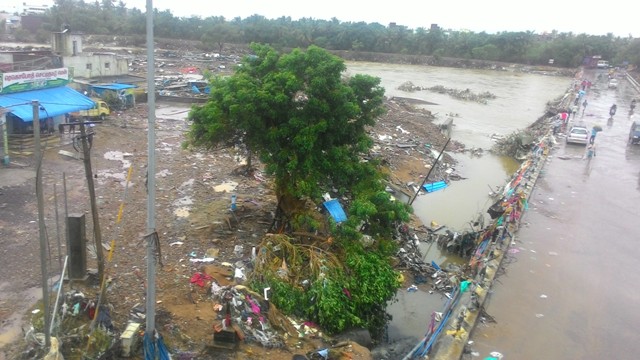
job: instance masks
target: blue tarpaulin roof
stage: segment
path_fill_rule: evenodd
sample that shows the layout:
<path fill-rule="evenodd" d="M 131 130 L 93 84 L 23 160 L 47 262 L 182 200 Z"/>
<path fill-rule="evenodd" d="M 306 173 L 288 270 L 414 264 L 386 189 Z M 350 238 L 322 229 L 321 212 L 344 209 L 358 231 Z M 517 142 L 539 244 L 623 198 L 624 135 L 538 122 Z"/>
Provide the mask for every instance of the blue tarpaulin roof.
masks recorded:
<path fill-rule="evenodd" d="M 331 199 L 333 200 L 326 201 L 324 204 L 325 208 L 326 208 L 337 223 L 339 223 L 347 220 L 347 217 L 345 213 L 337 199 Z"/>
<path fill-rule="evenodd" d="M 26 122 L 33 122 L 33 110 L 32 101 L 36 100 L 40 102 L 39 118 L 53 117 L 76 111 L 90 109 L 95 106 L 95 102 L 72 88 L 71 87 L 59 87 L 0 95 L 0 106 Z"/>
<path fill-rule="evenodd" d="M 90 86 L 95 89 L 118 90 L 122 90 L 125 89 L 136 88 L 137 86 L 129 84 L 127 84 L 113 83 L 113 84 L 93 85 Z"/>

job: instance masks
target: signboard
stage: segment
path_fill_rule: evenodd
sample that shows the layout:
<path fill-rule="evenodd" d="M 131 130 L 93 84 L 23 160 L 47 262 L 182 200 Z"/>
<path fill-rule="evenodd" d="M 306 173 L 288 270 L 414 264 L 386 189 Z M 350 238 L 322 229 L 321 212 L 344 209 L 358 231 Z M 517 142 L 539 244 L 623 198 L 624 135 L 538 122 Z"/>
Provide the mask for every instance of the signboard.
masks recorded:
<path fill-rule="evenodd" d="M 72 78 L 72 71 L 67 68 L 57 68 L 55 69 L 50 69 L 30 71 L 14 72 L 2 73 L 2 77 L 0 79 L 0 94 L 14 93 L 39 89 L 63 86 L 68 84 Z"/>

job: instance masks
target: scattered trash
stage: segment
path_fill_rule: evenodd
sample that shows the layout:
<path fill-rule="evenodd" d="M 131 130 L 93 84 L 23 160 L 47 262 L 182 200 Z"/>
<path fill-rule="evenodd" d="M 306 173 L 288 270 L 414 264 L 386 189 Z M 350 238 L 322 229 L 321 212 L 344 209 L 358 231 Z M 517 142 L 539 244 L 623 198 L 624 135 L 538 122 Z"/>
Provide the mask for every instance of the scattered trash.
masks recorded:
<path fill-rule="evenodd" d="M 467 280 L 463 281 L 462 281 L 460 285 L 460 292 L 463 293 L 467 290 L 469 286 L 472 282 Z"/>
<path fill-rule="evenodd" d="M 546 299 L 547 297 L 547 295 L 543 294 L 539 296 L 541 297 L 540 298 Z"/>
<path fill-rule="evenodd" d="M 434 319 L 436 322 L 440 322 L 442 320 L 443 314 L 442 312 L 434 312 Z"/>
<path fill-rule="evenodd" d="M 491 352 L 489 357 L 487 357 L 483 360 L 500 360 L 504 357 L 503 356 L 501 353 L 494 351 L 495 352 Z"/>
<path fill-rule="evenodd" d="M 235 245 L 234 250 L 234 255 L 237 257 L 241 257 L 244 250 L 243 245 Z"/>
<path fill-rule="evenodd" d="M 439 182 L 428 183 L 430 184 L 426 184 L 422 187 L 429 193 L 431 193 L 445 188 L 449 185 L 444 181 L 437 181 Z"/>
<path fill-rule="evenodd" d="M 234 279 L 241 281 L 242 281 L 246 280 L 246 276 L 244 273 L 244 268 L 236 268 L 234 274 Z"/>
<path fill-rule="evenodd" d="M 203 287 L 206 285 L 206 281 L 214 279 L 212 277 L 206 274 L 200 273 L 196 273 L 190 278 L 190 283 L 195 284 L 201 287 Z"/>
<path fill-rule="evenodd" d="M 210 248 L 206 250 L 206 256 L 210 258 L 214 258 L 218 257 L 219 253 L 219 249 L 215 248 Z"/>

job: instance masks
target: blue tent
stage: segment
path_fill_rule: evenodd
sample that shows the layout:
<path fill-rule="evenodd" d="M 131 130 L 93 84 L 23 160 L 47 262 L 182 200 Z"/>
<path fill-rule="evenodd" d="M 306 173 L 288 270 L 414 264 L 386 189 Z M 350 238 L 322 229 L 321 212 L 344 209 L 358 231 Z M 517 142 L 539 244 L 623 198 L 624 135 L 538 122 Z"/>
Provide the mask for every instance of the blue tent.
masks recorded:
<path fill-rule="evenodd" d="M 110 90 L 118 92 L 118 91 L 123 90 L 130 89 L 138 87 L 137 86 L 129 84 L 111 83 L 113 84 L 90 85 L 90 87 L 93 91 L 99 95 L 103 94 L 105 90 Z"/>
<path fill-rule="evenodd" d="M 95 106 L 95 102 L 89 98 L 69 87 L 59 87 L 0 95 L 0 106 L 26 122 L 33 122 L 33 110 L 32 101 L 37 100 L 40 106 L 39 113 L 39 118 L 53 117 L 77 111 L 90 109 Z"/>

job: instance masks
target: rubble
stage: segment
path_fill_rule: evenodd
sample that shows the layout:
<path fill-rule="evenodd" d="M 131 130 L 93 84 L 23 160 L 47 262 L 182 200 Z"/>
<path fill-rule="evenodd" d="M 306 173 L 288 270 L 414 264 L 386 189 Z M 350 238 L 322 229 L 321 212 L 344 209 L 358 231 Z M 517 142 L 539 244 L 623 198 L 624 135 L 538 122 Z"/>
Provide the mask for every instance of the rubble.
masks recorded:
<path fill-rule="evenodd" d="M 447 88 L 441 85 L 437 85 L 429 87 L 423 87 L 414 85 L 412 82 L 408 81 L 400 85 L 398 89 L 403 91 L 412 92 L 426 90 L 442 94 L 446 94 L 458 100 L 477 102 L 483 104 L 488 104 L 488 101 L 496 98 L 495 94 L 488 92 L 475 93 L 468 88 L 463 90 Z"/>

